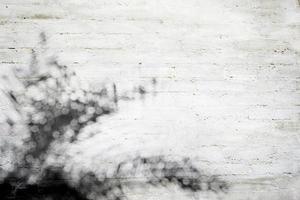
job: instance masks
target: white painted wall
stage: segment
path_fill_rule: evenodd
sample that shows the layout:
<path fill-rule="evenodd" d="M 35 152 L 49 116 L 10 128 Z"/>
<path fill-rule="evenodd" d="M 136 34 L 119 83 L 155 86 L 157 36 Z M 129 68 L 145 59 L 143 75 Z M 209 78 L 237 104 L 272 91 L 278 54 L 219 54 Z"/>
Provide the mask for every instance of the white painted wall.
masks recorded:
<path fill-rule="evenodd" d="M 202 196 L 210 199 L 219 198 L 228 199 L 300 199 L 300 56 L 300 6 L 296 0 L 254 0 L 250 1 L 228 0 L 103 0 L 99 1 L 53 0 L 0 0 L 0 60 L 2 69 L 15 66 L 26 67 L 30 61 L 31 49 L 37 47 L 40 33 L 45 32 L 48 40 L 47 47 L 57 56 L 61 62 L 76 69 L 82 78 L 96 85 L 105 81 L 116 82 L 121 91 L 140 83 L 149 83 L 153 76 L 158 79 L 157 95 L 148 94 L 145 99 L 120 103 L 119 112 L 102 120 L 102 133 L 72 148 L 82 152 L 82 157 L 73 158 L 78 163 L 82 159 L 91 160 L 91 164 L 100 164 L 112 162 L 120 155 L 151 154 L 161 154 L 184 156 L 191 156 L 200 168 L 212 174 L 216 174 L 229 181 L 232 185 L 228 194 Z M 145 193 L 145 191 L 131 198 L 158 199 L 157 191 Z M 102 154 L 107 151 L 111 151 L 107 156 Z M 152 86 L 148 84 L 150 91 Z"/>

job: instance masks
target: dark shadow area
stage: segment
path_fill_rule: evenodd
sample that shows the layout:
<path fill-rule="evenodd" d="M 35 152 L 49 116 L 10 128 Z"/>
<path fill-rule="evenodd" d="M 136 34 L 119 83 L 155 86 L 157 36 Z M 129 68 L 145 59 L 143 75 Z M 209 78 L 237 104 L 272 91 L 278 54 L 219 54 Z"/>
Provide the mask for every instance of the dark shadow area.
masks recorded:
<path fill-rule="evenodd" d="M 49 168 L 44 171 L 43 179 L 33 184 L 29 184 L 23 179 L 12 173 L 0 184 L 0 195 L 1 199 L 6 200 L 38 200 L 36 199 L 43 200 L 88 200 L 83 194 L 79 192 L 78 188 L 72 187 L 68 181 L 63 176 L 62 169 Z"/>
<path fill-rule="evenodd" d="M 27 184 L 25 185 L 21 183 L 16 179 L 10 178 L 12 179 L 6 179 L 0 186 L 0 196 L 2 200 L 88 200 L 80 193 L 79 193 L 77 189 L 71 187 L 68 183 L 63 180 L 50 180 L 43 182 L 39 184 L 33 184 L 31 185 Z"/>

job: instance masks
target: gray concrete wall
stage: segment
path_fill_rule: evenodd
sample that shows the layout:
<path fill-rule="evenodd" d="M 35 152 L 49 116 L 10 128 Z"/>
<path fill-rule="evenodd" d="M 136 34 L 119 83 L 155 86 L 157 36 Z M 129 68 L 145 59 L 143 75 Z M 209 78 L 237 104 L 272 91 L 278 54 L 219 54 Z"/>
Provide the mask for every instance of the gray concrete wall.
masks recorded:
<path fill-rule="evenodd" d="M 83 79 L 95 84 L 109 81 L 116 83 L 120 90 L 126 90 L 134 85 L 147 83 L 154 77 L 158 79 L 157 94 L 134 102 L 121 102 L 118 113 L 103 120 L 102 129 L 106 136 L 99 135 L 73 148 L 83 152 L 83 157 L 75 159 L 92 159 L 101 152 L 111 150 L 113 155 L 124 154 L 160 154 L 192 157 L 200 168 L 212 174 L 218 175 L 230 182 L 231 188 L 227 194 L 222 195 L 202 196 L 209 199 L 217 198 L 228 199 L 300 199 L 300 66 L 300 6 L 297 0 L 228 0 L 224 1 L 218 0 L 103 0 L 99 1 L 55 0 L 0 0 L 0 58 L 1 68 L 28 66 L 33 48 L 39 48 L 39 33 L 45 32 L 47 40 L 47 47 L 61 62 L 75 69 Z M 139 191 L 143 198 L 156 199 L 162 198 L 156 192 L 144 193 Z M 98 163 L 108 162 L 112 158 L 110 154 L 99 158 Z M 98 145 L 108 140 L 109 146 Z"/>

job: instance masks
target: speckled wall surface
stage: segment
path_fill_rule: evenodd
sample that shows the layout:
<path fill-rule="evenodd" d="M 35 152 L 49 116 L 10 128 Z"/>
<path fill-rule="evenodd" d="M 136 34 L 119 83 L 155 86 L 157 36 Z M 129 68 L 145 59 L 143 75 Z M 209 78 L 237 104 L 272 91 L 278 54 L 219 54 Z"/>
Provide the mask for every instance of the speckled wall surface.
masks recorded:
<path fill-rule="evenodd" d="M 47 49 L 62 63 L 77 71 L 83 81 L 88 81 L 95 87 L 103 83 L 116 83 L 120 94 L 139 84 L 143 84 L 150 91 L 145 98 L 136 97 L 136 101 L 120 101 L 118 112 L 101 120 L 100 133 L 71 147 L 69 152 L 82 152 L 74 160 L 77 166 L 84 161 L 85 165 L 98 166 L 108 166 L 118 157 L 140 154 L 144 155 L 163 154 L 169 156 L 188 156 L 203 170 L 210 174 L 216 175 L 227 181 L 231 186 L 227 194 L 200 194 L 200 197 L 188 196 L 169 190 L 139 190 L 130 192 L 132 199 L 195 199 L 199 198 L 210 199 L 300 199 L 300 6 L 298 0 L 109 0 L 94 1 L 90 0 L 41 0 L 0 0 L 0 70 L 13 67 L 26 67 L 30 62 L 33 49 L 39 48 L 39 36 L 43 31 L 47 39 Z M 149 84 L 154 77 L 157 82 L 155 86 Z M 2 104 L 0 108 L 4 110 L 6 105 Z"/>

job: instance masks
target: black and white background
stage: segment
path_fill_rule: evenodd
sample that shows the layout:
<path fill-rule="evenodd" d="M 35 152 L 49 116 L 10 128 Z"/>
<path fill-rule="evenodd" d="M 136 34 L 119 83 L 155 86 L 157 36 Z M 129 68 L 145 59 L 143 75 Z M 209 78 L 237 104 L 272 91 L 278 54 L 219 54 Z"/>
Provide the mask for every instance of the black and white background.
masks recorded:
<path fill-rule="evenodd" d="M 290 199 L 296 200 L 300 198 L 300 69 L 299 65 L 300 41 L 300 6 L 297 0 L 208 0 L 101 0 L 97 1 L 57 0 L 0 0 L 0 199 L 129 199 Z"/>

